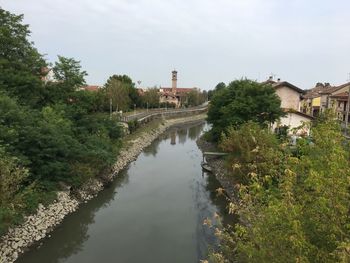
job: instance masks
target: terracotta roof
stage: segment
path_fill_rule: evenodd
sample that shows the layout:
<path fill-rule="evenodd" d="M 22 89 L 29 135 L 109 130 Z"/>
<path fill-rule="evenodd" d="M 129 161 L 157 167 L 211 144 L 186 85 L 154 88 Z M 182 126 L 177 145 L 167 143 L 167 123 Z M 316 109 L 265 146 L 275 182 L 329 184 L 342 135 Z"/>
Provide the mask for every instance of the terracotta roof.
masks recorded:
<path fill-rule="evenodd" d="M 96 85 L 85 85 L 87 86 L 83 86 L 82 89 L 82 90 L 91 91 L 98 91 L 100 87 Z"/>
<path fill-rule="evenodd" d="M 293 109 L 291 109 L 283 108 L 282 110 L 287 113 L 292 113 L 302 116 L 311 120 L 312 120 L 315 118 L 312 116 L 299 111 L 297 111 Z"/>
<path fill-rule="evenodd" d="M 331 86 L 322 90 L 320 93 L 323 94 L 330 94 L 343 88 L 350 85 L 350 82 L 337 86 Z"/>
<path fill-rule="evenodd" d="M 341 92 L 343 93 L 336 94 L 331 96 L 331 98 L 334 98 L 338 100 L 342 100 L 347 101 L 348 99 L 348 92 Z"/>
<path fill-rule="evenodd" d="M 267 85 L 269 84 L 273 87 L 277 89 L 277 88 L 284 87 L 288 87 L 300 93 L 305 93 L 305 91 L 286 81 L 277 81 L 277 82 L 269 78 L 269 79 L 260 83 L 263 84 Z"/>
<path fill-rule="evenodd" d="M 320 92 L 323 90 L 328 88 L 328 86 L 324 86 L 322 83 L 318 83 L 314 88 L 304 91 L 307 93 L 303 95 L 303 98 L 307 99 L 311 98 L 315 98 L 320 96 Z"/>
<path fill-rule="evenodd" d="M 283 82 L 275 82 L 272 86 L 277 89 L 277 88 L 284 87 L 288 87 L 296 91 L 297 92 L 302 93 L 306 92 L 305 91 L 301 89 L 286 81 L 281 81 Z"/>
<path fill-rule="evenodd" d="M 176 88 L 176 93 L 186 93 L 191 91 L 195 89 L 196 88 Z M 163 92 L 172 92 L 172 88 L 166 87 L 162 88 L 164 87 L 159 88 L 163 90 Z"/>

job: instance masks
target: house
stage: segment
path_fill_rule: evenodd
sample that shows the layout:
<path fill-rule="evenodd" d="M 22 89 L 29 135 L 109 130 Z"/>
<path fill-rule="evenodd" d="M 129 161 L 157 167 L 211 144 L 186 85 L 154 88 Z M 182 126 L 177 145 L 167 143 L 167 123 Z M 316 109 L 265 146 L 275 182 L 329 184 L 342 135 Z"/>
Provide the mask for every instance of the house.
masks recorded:
<path fill-rule="evenodd" d="M 302 125 L 305 124 L 309 123 L 315 118 L 299 111 L 287 110 L 285 110 L 286 114 L 286 116 L 280 118 L 277 122 L 273 124 L 272 128 L 275 130 L 279 128 L 284 126 L 289 128 L 289 134 L 306 135 L 308 135 L 310 130 L 308 125 Z"/>
<path fill-rule="evenodd" d="M 309 122 L 313 119 L 313 117 L 304 113 L 300 112 L 300 104 L 304 91 L 296 86 L 286 81 L 282 81 L 278 78 L 275 82 L 272 76 L 266 81 L 262 84 L 270 85 L 274 88 L 276 93 L 279 97 L 281 101 L 281 108 L 286 112 L 286 116 L 281 118 L 276 122 L 272 125 L 273 131 L 283 126 L 288 126 L 290 133 L 295 133 L 300 135 L 309 133 L 309 128 L 307 127 L 300 128 L 304 123 Z"/>
<path fill-rule="evenodd" d="M 303 90 L 290 83 L 286 81 L 282 81 L 279 79 L 276 81 L 273 80 L 273 77 L 269 77 L 269 79 L 261 84 L 268 84 L 272 86 L 275 90 L 276 94 L 280 97 L 281 101 L 281 108 L 286 109 L 292 109 L 296 111 L 300 111 L 300 105 L 301 97 L 304 92 Z"/>
<path fill-rule="evenodd" d="M 177 71 L 175 70 L 173 71 L 172 72 L 172 87 L 160 87 L 159 91 L 160 97 L 160 103 L 167 103 L 175 105 L 176 108 L 180 107 L 185 103 L 187 102 L 188 93 L 189 93 L 194 90 L 199 91 L 199 89 L 195 87 L 193 88 L 181 88 L 177 87 Z"/>
<path fill-rule="evenodd" d="M 345 122 L 346 111 L 348 100 L 348 94 L 350 87 L 350 82 L 337 86 L 333 86 L 328 83 L 323 84 L 317 82 L 316 87 L 308 91 L 307 92 L 304 97 L 303 104 L 304 105 L 303 110 L 304 113 L 309 114 L 313 116 L 317 116 L 321 112 L 325 111 L 327 109 L 332 109 L 336 114 L 338 119 Z"/>
<path fill-rule="evenodd" d="M 315 86 L 315 87 L 305 91 L 305 94 L 302 96 L 301 105 L 300 111 L 311 116 L 316 117 L 322 112 L 321 104 L 322 96 L 321 92 L 329 88 L 330 84 L 329 83 L 325 83 L 325 84 L 318 82 Z M 323 100 L 324 102 L 324 97 Z"/>
<path fill-rule="evenodd" d="M 329 86 L 324 89 L 320 91 L 321 97 L 321 111 L 322 111 L 329 108 L 333 108 L 333 106 L 331 103 L 331 96 L 332 96 L 345 92 L 349 90 L 350 83 L 346 83 L 338 86 Z"/>
<path fill-rule="evenodd" d="M 41 79 L 46 85 L 46 83 L 54 81 L 54 74 L 52 68 L 44 67 L 41 68 L 41 72 L 42 76 Z"/>

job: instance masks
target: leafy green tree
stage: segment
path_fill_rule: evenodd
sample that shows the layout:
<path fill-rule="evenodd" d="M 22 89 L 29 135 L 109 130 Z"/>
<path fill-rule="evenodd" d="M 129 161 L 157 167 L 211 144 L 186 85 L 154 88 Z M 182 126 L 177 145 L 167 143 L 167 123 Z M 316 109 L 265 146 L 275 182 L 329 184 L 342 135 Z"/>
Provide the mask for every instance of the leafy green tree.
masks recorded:
<path fill-rule="evenodd" d="M 4 207 L 9 205 L 13 200 L 15 196 L 21 188 L 21 186 L 28 175 L 28 170 L 20 166 L 17 159 L 8 155 L 3 148 L 0 148 L 0 207 Z"/>
<path fill-rule="evenodd" d="M 28 175 L 28 171 L 24 168 L 19 165 L 17 159 L 9 155 L 5 152 L 4 148 L 0 147 L 0 235 L 5 232 L 8 227 L 16 217 L 16 209 L 18 205 L 16 201 L 19 192 L 23 186 L 24 182 Z"/>
<path fill-rule="evenodd" d="M 226 84 L 223 82 L 218 83 L 215 87 L 214 90 L 215 91 L 219 91 L 226 88 Z"/>
<path fill-rule="evenodd" d="M 67 58 L 62 56 L 58 56 L 58 60 L 53 68 L 53 71 L 56 82 L 57 81 L 60 83 L 64 84 L 65 87 L 69 88 L 70 91 L 74 91 L 78 88 L 86 84 L 85 82 L 85 78 L 87 75 L 86 71 L 81 71 L 81 67 L 80 62 L 72 58 Z"/>
<path fill-rule="evenodd" d="M 116 78 L 111 77 L 107 82 L 105 85 L 105 88 L 108 95 L 108 98 L 111 99 L 114 107 L 114 109 L 125 111 L 129 110 L 131 108 L 131 104 L 132 102 L 129 96 L 129 84 L 123 82 Z"/>
<path fill-rule="evenodd" d="M 42 97 L 43 87 L 42 78 L 46 73 L 42 70 L 47 66 L 42 56 L 28 39 L 30 32 L 27 25 L 22 25 L 23 15 L 15 15 L 0 8 L 0 90 L 4 90 L 10 94 L 19 98 L 21 102 L 34 106 L 40 101 Z"/>
<path fill-rule="evenodd" d="M 187 95 L 187 102 L 188 106 L 196 106 L 200 104 L 201 98 L 200 99 L 201 95 L 200 92 L 199 92 L 196 90 L 191 90 Z"/>
<path fill-rule="evenodd" d="M 143 104 L 144 108 L 147 103 L 148 105 L 148 107 L 151 108 L 155 108 L 159 107 L 159 93 L 158 88 L 154 87 L 155 88 L 150 88 L 145 92 L 144 93 L 142 97 Z"/>
<path fill-rule="evenodd" d="M 285 114 L 280 107 L 280 98 L 275 94 L 275 90 L 271 86 L 258 83 L 247 79 L 242 80 L 236 80 L 230 83 L 227 87 L 223 87 L 216 91 L 211 101 L 208 113 L 208 122 L 213 124 L 212 133 L 214 139 L 218 140 L 222 132 L 223 132 L 230 126 L 238 127 L 242 124 L 250 120 L 265 126 L 275 121 Z"/>
<path fill-rule="evenodd" d="M 107 95 L 109 99 L 112 99 L 113 107 L 121 110 L 126 111 L 134 107 L 134 105 L 141 106 L 142 102 L 134 83 L 132 81 L 130 77 L 126 75 L 114 75 L 109 78 L 104 86 Z"/>

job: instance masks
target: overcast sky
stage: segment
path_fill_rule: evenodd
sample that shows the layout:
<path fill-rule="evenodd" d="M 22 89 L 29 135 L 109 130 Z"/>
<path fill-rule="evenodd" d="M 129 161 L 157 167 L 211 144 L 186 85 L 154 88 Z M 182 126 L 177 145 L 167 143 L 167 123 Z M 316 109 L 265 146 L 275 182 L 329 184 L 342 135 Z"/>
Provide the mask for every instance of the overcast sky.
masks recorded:
<path fill-rule="evenodd" d="M 87 83 L 92 84 L 103 84 L 111 74 L 127 74 L 135 81 L 142 81 L 141 86 L 146 87 L 155 85 L 170 86 L 171 71 L 175 68 L 178 72 L 178 87 L 199 87 L 203 89 L 211 89 L 219 82 L 228 82 L 237 78 L 246 77 L 258 80 L 265 80 L 271 73 L 304 89 L 311 88 L 317 82 L 344 83 L 349 79 L 350 67 L 350 0 L 344 0 L 110 0 L 98 1 L 94 0 L 0 0 L 0 7 L 17 14 L 24 14 L 24 22 L 31 25 L 32 39 L 41 53 L 45 53 L 48 61 L 54 62 L 58 54 L 80 60 L 84 70 L 88 72 Z"/>

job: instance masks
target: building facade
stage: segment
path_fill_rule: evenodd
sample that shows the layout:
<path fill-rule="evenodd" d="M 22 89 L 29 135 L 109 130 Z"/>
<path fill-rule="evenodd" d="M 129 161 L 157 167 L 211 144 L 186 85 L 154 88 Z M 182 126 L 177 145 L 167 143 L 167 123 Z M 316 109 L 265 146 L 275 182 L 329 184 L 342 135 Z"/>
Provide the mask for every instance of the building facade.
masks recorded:
<path fill-rule="evenodd" d="M 181 88 L 177 87 L 177 73 L 179 73 L 175 70 L 173 71 L 172 72 L 172 86 L 170 87 L 160 87 L 159 91 L 160 99 L 160 103 L 165 103 L 174 105 L 174 107 L 178 108 L 186 104 L 188 98 L 188 94 L 192 91 L 200 91 L 197 87 L 191 88 Z"/>

